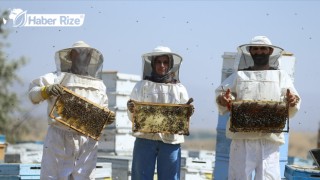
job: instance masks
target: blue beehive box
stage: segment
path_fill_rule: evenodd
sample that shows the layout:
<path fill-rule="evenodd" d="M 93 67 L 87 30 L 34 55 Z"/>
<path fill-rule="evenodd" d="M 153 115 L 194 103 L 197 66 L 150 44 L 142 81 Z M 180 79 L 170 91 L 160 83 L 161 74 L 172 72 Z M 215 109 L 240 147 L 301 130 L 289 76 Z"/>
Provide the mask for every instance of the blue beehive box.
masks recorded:
<path fill-rule="evenodd" d="M 0 135 L 0 144 L 5 144 L 6 142 L 6 136 L 1 134 Z"/>
<path fill-rule="evenodd" d="M 17 180 L 15 179 L 23 180 L 36 179 L 40 179 L 40 173 L 41 165 L 39 164 L 21 164 L 11 163 L 13 164 L 7 163 L 3 163 L 5 164 L 0 164 L 0 179 Z"/>
<path fill-rule="evenodd" d="M 317 167 L 303 167 L 291 165 L 286 165 L 285 170 L 285 176 L 287 180 L 320 180 L 320 169 Z"/>
<path fill-rule="evenodd" d="M 3 163 L 5 164 L 0 164 L 0 180 L 36 180 L 34 179 L 40 180 L 40 174 L 41 164 L 28 164 L 8 163 Z M 97 163 L 95 175 L 97 180 L 103 179 L 104 180 L 111 179 L 112 177 L 112 164 L 110 163 Z"/>

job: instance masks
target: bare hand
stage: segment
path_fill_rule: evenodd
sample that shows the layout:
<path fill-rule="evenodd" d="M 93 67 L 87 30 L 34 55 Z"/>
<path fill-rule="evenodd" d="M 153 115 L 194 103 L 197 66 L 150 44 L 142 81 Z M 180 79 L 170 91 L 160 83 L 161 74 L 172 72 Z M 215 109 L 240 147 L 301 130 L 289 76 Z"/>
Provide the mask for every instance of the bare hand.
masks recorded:
<path fill-rule="evenodd" d="M 289 105 L 289 106 L 293 107 L 297 105 L 298 101 L 299 101 L 296 95 L 292 93 L 291 92 L 288 88 L 287 90 L 286 97 L 287 97 L 287 101 Z"/>
<path fill-rule="evenodd" d="M 226 92 L 222 95 L 219 95 L 218 97 L 218 101 L 221 106 L 228 107 L 229 111 L 230 109 L 230 104 L 232 100 L 231 96 L 230 93 L 231 95 L 231 90 L 228 88 Z"/>

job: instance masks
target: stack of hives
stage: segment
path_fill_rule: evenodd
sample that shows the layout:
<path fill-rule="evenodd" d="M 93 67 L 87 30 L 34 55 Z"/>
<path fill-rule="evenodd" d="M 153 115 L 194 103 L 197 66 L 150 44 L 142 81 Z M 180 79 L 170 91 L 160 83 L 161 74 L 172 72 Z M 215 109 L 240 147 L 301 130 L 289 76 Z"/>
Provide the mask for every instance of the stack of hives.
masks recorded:
<path fill-rule="evenodd" d="M 127 115 L 127 102 L 130 98 L 131 92 L 136 83 L 141 80 L 140 76 L 136 75 L 127 74 L 119 73 L 116 71 L 107 71 L 102 73 L 102 78 L 107 88 L 107 93 L 109 101 L 109 109 L 116 113 L 116 118 L 115 122 L 107 127 L 101 137 L 99 141 L 99 151 L 101 152 L 113 153 L 117 155 L 130 155 L 132 154 L 134 142 L 135 138 L 131 135 L 132 131 L 132 124 Z"/>

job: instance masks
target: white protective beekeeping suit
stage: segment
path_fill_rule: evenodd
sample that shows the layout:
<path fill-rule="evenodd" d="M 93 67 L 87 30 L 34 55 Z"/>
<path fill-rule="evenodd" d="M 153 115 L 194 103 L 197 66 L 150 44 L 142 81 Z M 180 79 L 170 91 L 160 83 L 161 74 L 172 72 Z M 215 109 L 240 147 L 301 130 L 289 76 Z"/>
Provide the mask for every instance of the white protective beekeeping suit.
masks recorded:
<path fill-rule="evenodd" d="M 256 36 L 251 40 L 250 44 L 245 44 L 238 47 L 238 56 L 236 64 L 237 71 L 227 78 L 216 91 L 216 98 L 228 88 L 230 89 L 234 100 L 250 100 L 273 101 L 285 101 L 287 88 L 300 99 L 298 94 L 288 74 L 284 71 L 278 69 L 279 64 L 278 59 L 280 57 L 283 50 L 279 47 L 273 46 L 268 38 L 264 36 Z M 229 174 L 229 179 L 251 179 L 251 172 L 255 170 L 256 179 L 262 179 L 262 177 L 272 179 L 280 179 L 279 154 L 279 146 L 285 142 L 284 133 L 270 133 L 248 132 L 238 132 L 234 133 L 229 130 L 230 126 L 230 121 L 229 119 L 226 129 L 226 136 L 233 140 L 230 149 Z M 270 56 L 269 61 L 269 65 L 272 70 L 255 71 L 251 70 L 245 70 L 254 65 L 253 60 L 249 52 L 249 46 L 265 46 L 273 48 L 273 52 Z M 294 107 L 289 107 L 289 117 L 292 117 L 296 113 L 300 106 L 300 102 Z M 227 108 L 218 104 L 220 114 L 227 112 Z M 263 160 L 264 165 L 261 166 L 255 163 Z M 239 152 L 243 152 L 243 156 L 234 156 L 235 153 L 239 154 Z M 239 175 L 239 170 L 243 172 Z"/>
<path fill-rule="evenodd" d="M 159 46 L 153 50 L 153 52 L 142 55 L 143 65 L 143 70 L 142 77 L 143 75 L 143 80 L 137 83 L 133 89 L 130 98 L 137 101 L 142 102 L 164 103 L 171 104 L 185 104 L 189 99 L 189 97 L 186 88 L 180 83 L 179 78 L 179 68 L 182 61 L 182 57 L 178 54 L 174 53 L 167 47 Z M 146 79 L 151 76 L 152 70 L 152 65 L 154 57 L 161 55 L 168 55 L 170 60 L 170 69 L 168 73 L 167 73 L 171 78 L 175 79 L 177 83 L 157 83 Z M 145 133 L 137 132 L 133 134 L 136 137 L 153 140 L 159 140 L 165 143 L 172 144 L 179 144 L 184 142 L 184 136 L 176 134 L 154 133 Z M 131 114 L 128 110 L 129 118 L 131 118 Z"/>
<path fill-rule="evenodd" d="M 106 93 L 106 88 L 103 82 L 100 78 L 103 61 L 103 57 L 100 52 L 82 41 L 77 41 L 71 48 L 63 49 L 57 52 L 56 53 L 55 57 L 57 68 L 56 72 L 46 74 L 32 81 L 29 88 L 29 97 L 34 104 L 47 100 L 48 104 L 48 115 L 50 112 L 56 99 L 57 98 L 44 98 L 40 90 L 49 85 L 56 84 L 60 84 L 73 91 L 77 94 L 90 100 L 91 101 L 104 107 L 108 107 L 108 99 Z M 97 150 L 98 142 L 73 130 L 49 117 L 48 116 L 49 126 L 47 134 L 45 139 L 41 167 L 41 179 L 57 179 L 62 180 L 71 178 L 79 180 L 94 179 L 93 174 L 96 164 Z M 78 56 L 73 58 L 71 55 L 73 50 Z"/>

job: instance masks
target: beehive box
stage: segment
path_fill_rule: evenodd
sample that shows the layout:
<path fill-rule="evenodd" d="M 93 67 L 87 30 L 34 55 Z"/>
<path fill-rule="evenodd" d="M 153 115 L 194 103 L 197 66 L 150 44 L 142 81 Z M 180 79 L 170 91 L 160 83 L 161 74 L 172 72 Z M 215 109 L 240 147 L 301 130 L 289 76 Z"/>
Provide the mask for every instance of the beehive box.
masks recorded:
<path fill-rule="evenodd" d="M 126 180 L 130 180 L 131 173 L 132 157 L 133 156 L 99 156 L 97 160 L 97 162 L 102 163 L 107 162 L 112 164 L 112 179 Z"/>
<path fill-rule="evenodd" d="M 203 150 L 190 150 L 188 153 L 188 157 L 203 159 L 214 159 L 215 157 L 215 151 Z"/>
<path fill-rule="evenodd" d="M 126 94 L 127 93 L 115 92 L 107 92 L 108 98 L 108 103 L 109 107 L 120 108 L 127 108 L 127 103 L 130 98 L 130 93 Z"/>
<path fill-rule="evenodd" d="M 102 79 L 105 84 L 107 87 L 107 91 L 110 92 L 121 92 L 126 94 L 130 94 L 133 88 L 137 82 L 141 80 L 141 77 L 137 75 L 120 73 L 116 71 L 105 71 L 103 72 L 102 73 Z"/>
<path fill-rule="evenodd" d="M 101 134 L 101 132 L 105 127 L 108 120 L 113 113 L 113 112 L 108 109 L 101 106 L 85 98 L 78 95 L 72 91 L 66 88 L 63 88 L 65 93 L 58 97 L 50 113 L 50 117 L 67 126 L 79 132 L 96 140 L 98 140 Z"/>
<path fill-rule="evenodd" d="M 190 169 L 207 170 L 209 171 L 211 170 L 212 172 L 213 168 L 213 159 L 214 158 L 210 159 L 209 158 L 203 159 L 188 157 L 182 157 L 181 160 L 181 167 L 187 168 Z"/>
<path fill-rule="evenodd" d="M 99 162 L 96 164 L 96 168 L 94 173 L 95 175 L 95 180 L 111 180 L 112 178 L 112 165 L 111 163 L 103 162 Z"/>
<path fill-rule="evenodd" d="M 319 180 L 320 178 L 320 169 L 317 167 L 304 167 L 292 165 L 286 165 L 285 168 L 285 176 L 287 180 Z"/>
<path fill-rule="evenodd" d="M 102 72 L 102 79 L 107 88 L 107 92 L 109 103 L 109 107 L 122 108 L 126 108 L 127 102 L 129 100 L 131 92 L 137 82 L 141 80 L 141 77 L 137 75 L 120 73 L 116 71 L 106 71 Z"/>
<path fill-rule="evenodd" d="M 132 132 L 158 133 L 162 133 L 179 134 L 189 135 L 189 121 L 192 114 L 193 108 L 190 104 L 164 104 L 158 103 L 140 102 L 131 100 L 134 104 L 134 111 L 132 114 Z"/>
<path fill-rule="evenodd" d="M 7 180 L 28 180 L 35 179 L 40 180 L 40 175 L 41 165 L 39 164 L 24 164 L 10 163 L 6 163 L 4 164 L 0 164 L 0 179 Z M 98 180 L 103 180 L 112 179 L 112 167 L 111 163 L 105 163 L 107 162 L 101 163 L 97 163 L 95 171 L 95 179 Z"/>
<path fill-rule="evenodd" d="M 127 111 L 127 108 L 116 108 L 110 107 L 110 111 L 111 109 L 116 115 L 116 119 L 113 124 L 108 125 L 107 129 L 130 129 L 130 131 L 132 127 L 132 123 L 129 119 Z"/>
<path fill-rule="evenodd" d="M 272 133 L 289 132 L 289 123 L 286 130 L 284 130 L 285 126 L 289 119 L 288 112 L 288 107 L 285 102 L 267 101 L 235 101 L 231 103 L 230 124 L 230 131 L 235 132 L 257 132 Z"/>
<path fill-rule="evenodd" d="M 213 178 L 212 173 L 212 169 L 211 171 L 207 170 L 201 170 L 185 168 L 183 168 L 185 167 L 181 168 L 180 174 L 181 180 L 212 180 Z"/>
<path fill-rule="evenodd" d="M 204 158 L 202 159 L 198 158 L 186 157 L 182 157 L 181 160 L 181 179 L 186 180 L 195 180 L 193 179 L 202 180 L 210 180 L 212 179 L 213 165 L 213 158 Z"/>
<path fill-rule="evenodd" d="M 106 128 L 103 132 L 102 136 L 99 140 L 98 151 L 100 152 L 104 152 L 117 155 L 132 155 L 134 145 L 135 137 L 133 137 L 131 133 L 131 129 L 110 129 Z"/>
<path fill-rule="evenodd" d="M 16 180 L 25 179 L 23 180 L 36 179 L 40 179 L 40 173 L 41 165 L 39 164 L 18 164 L 14 163 L 10 164 L 4 163 L 6 164 L 0 164 L 0 179 Z"/>

